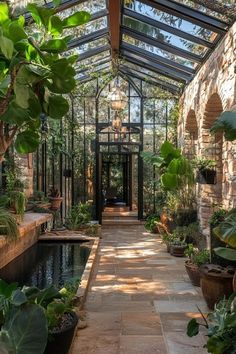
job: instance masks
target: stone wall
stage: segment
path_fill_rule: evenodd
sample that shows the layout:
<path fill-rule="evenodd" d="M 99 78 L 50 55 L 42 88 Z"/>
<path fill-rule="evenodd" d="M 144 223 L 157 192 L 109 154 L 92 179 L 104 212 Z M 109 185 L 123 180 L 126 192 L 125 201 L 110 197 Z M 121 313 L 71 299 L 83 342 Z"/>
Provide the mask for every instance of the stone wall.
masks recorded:
<path fill-rule="evenodd" d="M 236 59 L 236 22 L 214 52 L 202 67 L 194 79 L 186 88 L 180 100 L 181 110 L 181 116 L 178 128 L 179 140 L 179 144 L 185 153 L 192 156 L 194 152 L 197 156 L 201 156 L 216 160 L 217 164 L 217 184 L 213 185 L 197 185 L 198 213 L 202 229 L 208 232 L 208 221 L 216 205 L 228 208 L 236 205 L 236 181 L 232 182 L 233 176 L 236 176 L 236 143 L 231 143 L 224 141 L 223 135 L 211 136 L 209 130 L 216 118 L 220 115 L 222 111 L 229 110 L 236 102 L 236 77 L 235 73 Z"/>
<path fill-rule="evenodd" d="M 21 174 L 21 178 L 25 183 L 26 186 L 25 193 L 27 197 L 31 196 L 33 193 L 33 155 L 31 154 L 27 154 L 25 155 L 18 155 L 16 158 L 16 163 L 20 170 Z"/>

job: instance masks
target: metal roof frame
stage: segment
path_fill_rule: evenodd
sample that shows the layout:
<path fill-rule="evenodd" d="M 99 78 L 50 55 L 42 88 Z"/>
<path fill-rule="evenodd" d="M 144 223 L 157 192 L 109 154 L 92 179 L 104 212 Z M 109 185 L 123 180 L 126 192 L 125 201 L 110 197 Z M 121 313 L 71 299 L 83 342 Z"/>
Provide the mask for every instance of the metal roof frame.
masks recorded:
<path fill-rule="evenodd" d="M 152 26 L 158 29 L 160 29 L 190 41 L 197 44 L 202 45 L 209 48 L 214 48 L 214 43 L 200 38 L 190 34 L 184 31 L 161 22 L 150 18 L 144 15 L 142 15 L 132 10 L 125 8 L 124 7 L 123 13 L 124 15 L 129 17 L 133 19 Z"/>

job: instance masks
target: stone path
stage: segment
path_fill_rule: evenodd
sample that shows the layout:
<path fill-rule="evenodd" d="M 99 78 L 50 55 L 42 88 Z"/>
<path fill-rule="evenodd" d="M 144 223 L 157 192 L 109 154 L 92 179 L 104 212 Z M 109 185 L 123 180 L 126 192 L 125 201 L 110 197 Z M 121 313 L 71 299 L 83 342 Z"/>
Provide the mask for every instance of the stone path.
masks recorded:
<path fill-rule="evenodd" d="M 204 301 L 198 288 L 193 287 L 189 281 L 184 268 L 184 259 L 170 256 L 165 250 L 158 237 L 145 232 L 143 226 L 135 226 L 125 228 L 103 228 L 99 255 L 85 306 L 87 314 L 88 327 L 78 330 L 71 354 L 185 354 L 201 354 L 207 352 L 201 348 L 205 342 L 204 337 L 200 336 L 190 339 L 186 336 L 186 325 L 191 316 L 199 317 L 196 305 L 200 307 L 203 312 L 208 312 Z"/>

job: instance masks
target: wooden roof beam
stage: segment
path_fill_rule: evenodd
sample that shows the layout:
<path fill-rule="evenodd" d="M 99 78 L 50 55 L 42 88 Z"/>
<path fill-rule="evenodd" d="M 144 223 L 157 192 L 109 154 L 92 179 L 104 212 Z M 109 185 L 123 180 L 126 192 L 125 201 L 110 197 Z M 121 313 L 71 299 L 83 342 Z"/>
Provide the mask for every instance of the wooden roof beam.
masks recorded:
<path fill-rule="evenodd" d="M 109 21 L 110 41 L 111 49 L 112 59 L 116 59 L 119 53 L 120 43 L 120 35 L 121 15 L 121 0 L 108 0 Z"/>

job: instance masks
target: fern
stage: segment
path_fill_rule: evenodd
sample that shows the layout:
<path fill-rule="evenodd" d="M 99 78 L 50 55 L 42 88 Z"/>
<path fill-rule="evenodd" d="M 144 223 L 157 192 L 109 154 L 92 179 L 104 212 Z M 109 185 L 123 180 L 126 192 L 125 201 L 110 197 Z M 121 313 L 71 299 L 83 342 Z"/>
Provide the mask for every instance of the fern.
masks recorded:
<path fill-rule="evenodd" d="M 13 215 L 12 215 L 7 211 L 4 209 L 0 209 L 0 234 L 4 235 L 6 237 L 7 241 L 11 241 L 10 242 L 15 240 L 18 238 L 19 234 L 18 228 L 16 220 Z"/>

